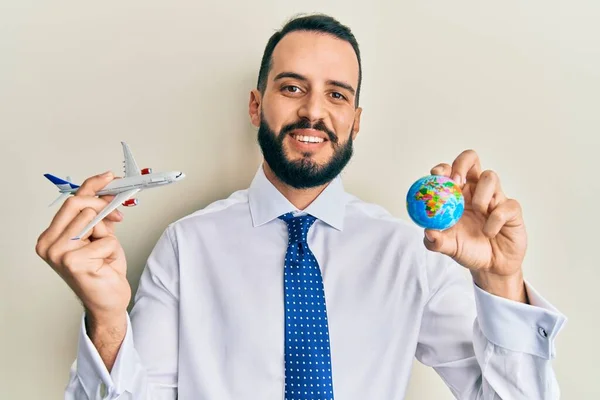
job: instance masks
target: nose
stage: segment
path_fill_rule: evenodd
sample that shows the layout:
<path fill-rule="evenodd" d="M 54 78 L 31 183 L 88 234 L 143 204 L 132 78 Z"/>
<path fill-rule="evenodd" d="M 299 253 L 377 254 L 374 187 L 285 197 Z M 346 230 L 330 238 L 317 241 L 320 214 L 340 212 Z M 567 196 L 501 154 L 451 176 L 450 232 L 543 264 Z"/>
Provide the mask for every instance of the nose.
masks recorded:
<path fill-rule="evenodd" d="M 326 110 L 323 98 L 317 92 L 313 91 L 308 94 L 305 98 L 303 102 L 298 111 L 298 116 L 302 118 L 308 119 L 309 121 L 314 122 L 325 119 L 326 114 Z"/>

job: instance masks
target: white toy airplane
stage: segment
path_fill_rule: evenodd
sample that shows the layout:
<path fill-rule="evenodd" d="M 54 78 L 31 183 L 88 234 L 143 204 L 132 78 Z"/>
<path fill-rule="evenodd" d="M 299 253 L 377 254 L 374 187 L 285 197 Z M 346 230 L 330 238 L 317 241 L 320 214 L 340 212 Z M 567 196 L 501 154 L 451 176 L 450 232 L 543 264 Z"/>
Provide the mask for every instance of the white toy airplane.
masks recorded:
<path fill-rule="evenodd" d="M 123 147 L 124 155 L 124 177 L 120 179 L 115 179 L 97 193 L 98 196 L 107 195 L 115 195 L 114 199 L 75 237 L 71 240 L 78 240 L 111 212 L 120 205 L 128 207 L 132 206 L 136 206 L 138 202 L 137 198 L 130 198 L 142 190 L 170 184 L 182 180 L 186 175 L 182 172 L 176 171 L 157 173 L 153 173 L 151 168 L 145 168 L 140 170 L 128 146 L 125 142 L 121 142 Z M 80 186 L 70 182 L 70 176 L 64 180 L 50 174 L 44 174 L 44 176 L 57 186 L 61 194 L 50 206 L 76 192 Z"/>

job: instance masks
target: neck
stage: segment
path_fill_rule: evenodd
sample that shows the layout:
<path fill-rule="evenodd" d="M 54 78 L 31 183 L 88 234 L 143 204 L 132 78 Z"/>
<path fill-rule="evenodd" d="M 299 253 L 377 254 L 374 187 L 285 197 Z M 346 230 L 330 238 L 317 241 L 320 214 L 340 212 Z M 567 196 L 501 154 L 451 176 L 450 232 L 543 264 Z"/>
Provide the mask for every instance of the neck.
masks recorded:
<path fill-rule="evenodd" d="M 328 185 L 328 183 L 317 187 L 305 189 L 298 189 L 288 185 L 281 181 L 275 174 L 267 163 L 263 161 L 263 167 L 266 177 L 278 190 L 292 204 L 299 210 L 303 210 L 309 206 Z"/>

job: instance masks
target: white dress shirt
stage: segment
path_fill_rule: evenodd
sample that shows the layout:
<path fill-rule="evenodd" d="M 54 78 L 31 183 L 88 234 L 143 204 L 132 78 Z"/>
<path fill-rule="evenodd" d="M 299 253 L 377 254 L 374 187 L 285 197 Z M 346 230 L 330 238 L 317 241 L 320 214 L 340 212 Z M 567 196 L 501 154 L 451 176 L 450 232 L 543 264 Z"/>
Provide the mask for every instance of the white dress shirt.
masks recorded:
<path fill-rule="evenodd" d="M 338 176 L 304 212 L 317 218 L 306 239 L 320 266 L 323 277 L 328 315 L 334 395 L 336 400 L 401 400 L 405 394 L 414 357 L 435 370 L 457 399 L 559 399 L 559 388 L 550 363 L 555 356 L 554 339 L 567 319 L 526 283 L 531 306 L 497 297 L 478 288 L 463 267 L 446 256 L 425 249 L 422 229 L 396 218 L 377 205 L 367 203 L 345 192 Z M 288 227 L 277 217 L 289 211 L 300 213 L 266 178 L 261 165 L 250 187 L 212 204 L 169 225 L 156 244 L 143 271 L 123 343 L 110 374 L 81 323 L 77 361 L 72 365 L 66 399 L 197 400 L 284 400 L 284 307 L 283 270 L 288 241 Z"/>

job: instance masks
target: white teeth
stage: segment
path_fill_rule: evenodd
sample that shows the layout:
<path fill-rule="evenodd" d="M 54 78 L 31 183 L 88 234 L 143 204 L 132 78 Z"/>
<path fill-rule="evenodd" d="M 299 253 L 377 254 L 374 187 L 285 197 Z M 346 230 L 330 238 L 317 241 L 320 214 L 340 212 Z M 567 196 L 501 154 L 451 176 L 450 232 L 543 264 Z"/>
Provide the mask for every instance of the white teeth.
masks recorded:
<path fill-rule="evenodd" d="M 323 138 L 308 136 L 295 135 L 294 138 L 299 141 L 301 142 L 320 143 L 324 141 L 324 139 Z"/>

